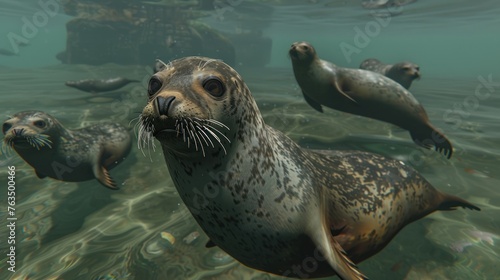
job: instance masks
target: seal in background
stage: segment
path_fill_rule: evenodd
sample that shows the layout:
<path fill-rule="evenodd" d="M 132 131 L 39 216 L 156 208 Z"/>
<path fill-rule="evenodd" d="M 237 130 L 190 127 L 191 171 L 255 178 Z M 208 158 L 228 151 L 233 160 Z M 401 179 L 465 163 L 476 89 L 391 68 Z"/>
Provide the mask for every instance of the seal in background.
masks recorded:
<path fill-rule="evenodd" d="M 404 88 L 409 89 L 413 81 L 421 78 L 420 69 L 419 65 L 409 62 L 401 62 L 391 65 L 385 64 L 380 61 L 376 59 L 366 59 L 361 63 L 359 68 L 379 73 L 395 81 L 404 87 Z"/>
<path fill-rule="evenodd" d="M 11 147 L 30 165 L 35 169 L 36 175 L 40 178 L 48 177 L 69 182 L 77 182 L 95 179 L 108 188 L 117 189 L 116 184 L 107 172 L 125 159 L 131 149 L 131 138 L 128 129 L 118 124 L 112 123 L 103 123 L 75 130 L 71 130 L 64 128 L 57 119 L 42 111 L 24 111 L 15 114 L 3 123 L 2 130 L 5 136 L 3 142 L 4 148 Z"/>
<path fill-rule="evenodd" d="M 422 147 L 429 148 L 434 146 L 436 151 L 443 153 L 448 158 L 452 157 L 453 150 L 452 145 L 448 139 L 431 124 L 425 110 L 410 92 L 394 81 L 380 74 L 370 71 L 358 69 L 341 68 L 327 61 L 319 59 L 313 46 L 306 42 L 295 42 L 289 50 L 295 77 L 308 104 L 319 112 L 323 112 L 322 105 L 338 110 L 391 123 L 409 131 L 414 142 Z"/>

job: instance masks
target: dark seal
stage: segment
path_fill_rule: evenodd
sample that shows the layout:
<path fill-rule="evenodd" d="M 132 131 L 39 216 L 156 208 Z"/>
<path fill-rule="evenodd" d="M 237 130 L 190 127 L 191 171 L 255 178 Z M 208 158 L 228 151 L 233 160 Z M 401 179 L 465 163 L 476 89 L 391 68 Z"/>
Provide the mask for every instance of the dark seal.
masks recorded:
<path fill-rule="evenodd" d="M 169 172 L 180 196 L 198 223 L 210 238 L 209 246 L 216 245 L 246 266 L 263 271 L 288 277 L 325 277 L 337 274 L 343 279 L 366 279 L 353 265 L 377 253 L 406 225 L 436 210 L 449 210 L 459 207 L 480 210 L 461 198 L 438 191 L 412 168 L 398 161 L 374 154 L 357 151 L 316 151 L 303 149 L 282 133 L 266 125 L 248 88 L 237 72 L 221 61 L 200 57 L 188 57 L 172 61 L 161 71 L 153 75 L 149 82 L 148 101 L 140 117 L 139 143 L 145 148 L 155 138 L 160 142 Z M 306 258 L 312 258 L 318 266 L 305 272 L 301 265 Z"/>
<path fill-rule="evenodd" d="M 97 93 L 111 91 L 119 89 L 130 83 L 140 82 L 137 80 L 131 80 L 126 78 L 118 77 L 117 78 L 103 79 L 90 79 L 75 81 L 67 81 L 64 85 L 71 87 L 87 92 L 93 93 Z"/>
<path fill-rule="evenodd" d="M 452 145 L 448 139 L 431 124 L 426 112 L 423 107 L 410 92 L 394 81 L 380 74 L 370 71 L 359 69 L 341 68 L 327 61 L 319 59 L 313 46 L 306 42 L 295 42 L 289 50 L 295 77 L 302 90 L 303 95 L 308 104 L 319 112 L 323 112 L 322 105 L 338 110 L 391 123 L 409 131 L 414 142 L 422 147 L 429 148 L 434 146 L 436 151 L 443 153 L 448 158 L 452 157 L 453 150 Z"/>
<path fill-rule="evenodd" d="M 24 111 L 15 114 L 3 123 L 2 130 L 5 136 L 3 142 L 4 148 L 11 147 L 30 165 L 34 168 L 36 173 L 39 178 L 49 177 L 67 182 L 77 182 L 95 179 L 108 188 L 117 189 L 116 184 L 107 172 L 125 159 L 131 149 L 131 138 L 128 129 L 118 124 L 110 123 L 104 123 L 74 130 L 65 129 L 57 119 L 41 111 Z"/>
<path fill-rule="evenodd" d="M 401 62 L 394 64 L 385 64 L 380 61 L 376 59 L 366 59 L 361 63 L 359 68 L 379 73 L 395 81 L 407 89 L 409 89 L 413 81 L 421 78 L 420 67 L 416 64 L 409 62 Z"/>

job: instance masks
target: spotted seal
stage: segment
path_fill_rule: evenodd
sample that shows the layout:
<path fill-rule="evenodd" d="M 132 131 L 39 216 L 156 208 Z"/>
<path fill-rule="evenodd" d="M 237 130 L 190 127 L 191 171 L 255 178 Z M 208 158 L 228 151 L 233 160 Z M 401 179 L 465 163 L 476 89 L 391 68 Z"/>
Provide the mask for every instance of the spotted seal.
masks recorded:
<path fill-rule="evenodd" d="M 48 177 L 70 182 L 77 182 L 95 179 L 108 188 L 117 189 L 116 184 L 108 172 L 127 156 L 131 147 L 131 137 L 128 129 L 118 124 L 112 123 L 103 123 L 75 130 L 65 129 L 58 120 L 49 114 L 39 111 L 24 111 L 15 114 L 3 123 L 2 130 L 5 136 L 3 142 L 3 148 L 11 147 L 30 165 L 35 169 L 36 175 L 40 178 Z"/>
<path fill-rule="evenodd" d="M 238 73 L 222 61 L 201 57 L 186 57 L 171 62 L 162 70 L 151 77 L 148 88 L 148 101 L 140 116 L 138 141 L 142 148 L 148 147 L 155 138 L 160 142 L 168 169 L 179 195 L 195 219 L 211 240 L 208 246 L 215 244 L 244 265 L 259 270 L 289 277 L 324 277 L 337 274 L 343 279 L 366 279 L 354 264 L 377 253 L 407 224 L 437 210 L 448 210 L 458 207 L 479 209 L 466 201 L 438 191 L 413 169 L 401 162 L 370 153 L 358 151 L 315 151 L 302 148 L 282 133 L 265 124 L 250 91 Z M 304 260 L 311 258 L 315 263 L 314 269 L 300 267 Z"/>
<path fill-rule="evenodd" d="M 307 103 L 319 112 L 323 112 L 322 105 L 338 110 L 391 123 L 409 131 L 414 142 L 422 147 L 429 148 L 434 146 L 436 151 L 442 152 L 448 158 L 452 157 L 453 150 L 452 145 L 448 139 L 431 124 L 425 110 L 410 92 L 394 81 L 377 73 L 360 69 L 341 68 L 327 61 L 319 59 L 313 46 L 306 42 L 297 42 L 292 44 L 289 52 L 295 77 L 302 90 L 303 95 Z"/>
<path fill-rule="evenodd" d="M 420 71 L 420 67 L 416 64 L 409 62 L 400 62 L 395 64 L 389 65 L 385 64 L 380 61 L 376 59 L 366 59 L 360 64 L 359 68 L 379 73 L 395 81 L 404 87 L 404 88 L 409 89 L 413 81 L 421 78 Z"/>
<path fill-rule="evenodd" d="M 95 93 L 111 91 L 116 90 L 123 87 L 130 83 L 140 82 L 137 80 L 131 80 L 126 78 L 120 77 L 105 79 L 90 79 L 74 81 L 67 81 L 65 84 L 66 86 L 75 88 L 86 92 Z"/>

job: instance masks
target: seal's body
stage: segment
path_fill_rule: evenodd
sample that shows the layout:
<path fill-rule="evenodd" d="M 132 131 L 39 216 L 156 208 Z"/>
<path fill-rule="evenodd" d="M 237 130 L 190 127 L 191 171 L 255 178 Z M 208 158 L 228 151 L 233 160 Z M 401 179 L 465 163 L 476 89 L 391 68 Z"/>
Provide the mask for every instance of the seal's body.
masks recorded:
<path fill-rule="evenodd" d="M 271 273 L 296 278 L 323 277 L 337 274 L 343 279 L 366 279 L 352 263 L 366 259 L 381 250 L 403 226 L 436 210 L 444 209 L 448 210 L 459 206 L 474 209 L 478 208 L 459 198 L 438 192 L 414 170 L 400 162 L 370 153 L 350 151 L 339 152 L 306 150 L 302 148 L 282 133 L 266 125 L 249 90 L 238 73 L 223 62 L 200 57 L 188 57 L 171 62 L 161 71 L 153 75 L 149 83 L 149 100 L 141 115 L 139 141 L 145 147 L 153 137 L 160 141 L 168 168 L 179 194 L 196 220 L 210 238 L 210 244 L 215 244 L 242 263 L 250 267 Z M 302 267 L 305 259 L 310 260 L 307 267 Z"/>
<path fill-rule="evenodd" d="M 420 79 L 420 67 L 414 63 L 408 62 L 401 62 L 394 64 L 385 64 L 380 61 L 376 59 L 366 59 L 361 63 L 359 68 L 362 69 L 372 71 L 383 75 L 395 81 L 404 87 L 404 88 L 409 89 L 412 83 L 416 79 Z"/>
<path fill-rule="evenodd" d="M 71 87 L 87 92 L 94 93 L 104 92 L 116 90 L 121 88 L 130 83 L 140 82 L 136 80 L 130 80 L 126 78 L 118 77 L 117 78 L 105 79 L 90 79 L 75 81 L 67 81 L 64 85 Z"/>
<path fill-rule="evenodd" d="M 75 130 L 70 130 L 63 127 L 57 119 L 41 111 L 25 111 L 17 113 L 3 123 L 4 145 L 12 148 L 29 164 L 34 168 L 39 178 L 49 177 L 67 182 L 77 182 L 95 179 L 108 188 L 117 189 L 116 184 L 112 179 L 108 172 L 125 158 L 131 149 L 131 139 L 129 131 L 121 125 L 112 123 L 104 123 Z"/>
<path fill-rule="evenodd" d="M 330 62 L 319 59 L 311 44 L 304 42 L 297 42 L 292 45 L 289 52 L 292 62 L 295 77 L 308 104 L 319 112 L 323 112 L 322 105 L 338 110 L 391 123 L 409 131 L 414 143 L 426 148 L 435 147 L 436 151 L 441 152 L 450 159 L 453 151 L 452 145 L 449 140 L 430 123 L 428 116 L 421 104 L 416 100 L 412 94 L 400 85 L 387 77 L 371 71 L 338 67 Z"/>

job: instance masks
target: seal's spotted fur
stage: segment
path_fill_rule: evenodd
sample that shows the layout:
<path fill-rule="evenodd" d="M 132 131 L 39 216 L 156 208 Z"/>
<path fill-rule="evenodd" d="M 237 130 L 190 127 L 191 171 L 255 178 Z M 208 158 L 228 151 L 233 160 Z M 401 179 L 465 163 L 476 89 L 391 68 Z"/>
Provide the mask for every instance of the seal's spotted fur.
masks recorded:
<path fill-rule="evenodd" d="M 71 182 L 78 182 L 96 178 L 101 183 L 108 188 L 117 189 L 116 184 L 109 175 L 108 171 L 122 161 L 130 151 L 131 145 L 131 139 L 129 131 L 121 125 L 112 123 L 105 123 L 74 130 L 65 129 L 57 119 L 41 111 L 24 111 L 15 114 L 3 123 L 4 142 L 4 148 L 11 147 L 29 164 L 35 169 L 37 176 L 41 178 L 48 177 Z"/>
<path fill-rule="evenodd" d="M 150 80 L 149 99 L 141 115 L 141 139 L 152 142 L 151 135 L 160 141 L 169 171 L 181 198 L 213 243 L 247 266 L 272 273 L 290 277 L 322 277 L 337 274 L 344 279 L 365 279 L 352 263 L 368 258 L 382 249 L 403 226 L 438 209 L 448 210 L 459 206 L 474 209 L 478 208 L 459 198 L 438 192 L 414 170 L 400 162 L 370 153 L 351 151 L 313 151 L 302 148 L 282 133 L 266 125 L 249 90 L 238 73 L 222 62 L 200 57 L 188 57 L 171 62 L 162 71 L 155 74 Z M 223 133 L 228 141 L 221 139 L 221 145 L 210 145 L 198 140 L 204 147 L 204 153 L 193 145 L 188 146 L 186 137 L 193 143 L 203 128 L 180 129 L 176 124 L 187 119 L 197 119 L 201 126 L 216 121 L 224 125 L 213 134 Z M 296 270 L 309 257 L 318 265 L 314 269 L 306 268 L 302 275 Z M 205 133 L 212 141 L 218 142 L 213 135 Z"/>

